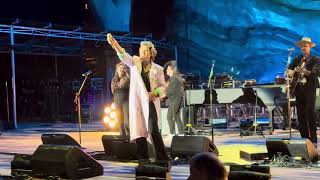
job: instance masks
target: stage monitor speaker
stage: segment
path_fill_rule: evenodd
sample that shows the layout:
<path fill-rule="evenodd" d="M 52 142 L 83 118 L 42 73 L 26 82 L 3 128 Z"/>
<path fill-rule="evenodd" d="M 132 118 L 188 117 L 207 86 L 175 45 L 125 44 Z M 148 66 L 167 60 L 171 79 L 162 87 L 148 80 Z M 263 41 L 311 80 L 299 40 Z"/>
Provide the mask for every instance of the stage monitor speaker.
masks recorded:
<path fill-rule="evenodd" d="M 270 159 L 274 157 L 275 156 L 281 155 L 282 156 L 287 155 L 291 157 L 300 157 L 311 162 L 317 161 L 318 159 L 318 154 L 317 150 L 313 144 L 309 139 L 303 138 L 281 139 L 283 138 L 268 138 L 266 141 L 267 151 L 268 149 L 268 154 Z"/>
<path fill-rule="evenodd" d="M 79 148 L 75 146 L 50 145 L 40 145 L 34 153 L 32 159 L 31 158 L 32 174 L 35 176 L 45 177 L 48 176 L 57 176 L 62 178 L 75 179 L 79 179 L 86 178 L 103 175 L 103 166 L 90 156 L 84 152 Z"/>
<path fill-rule="evenodd" d="M 203 152 L 211 152 L 219 156 L 219 152 L 215 145 L 213 144 L 211 140 L 206 137 L 200 136 L 174 136 L 172 140 L 171 149 L 171 156 L 174 157 L 190 157 L 198 153 Z"/>
<path fill-rule="evenodd" d="M 230 165 L 230 172 L 235 171 L 247 171 L 263 173 L 270 174 L 270 166 L 268 165 L 269 166 L 263 165 L 254 165 L 256 164 L 248 165 L 231 164 Z"/>
<path fill-rule="evenodd" d="M 255 172 L 249 171 L 230 171 L 228 175 L 228 180 L 269 180 L 271 179 L 271 175 L 266 173 Z"/>
<path fill-rule="evenodd" d="M 116 159 L 125 160 L 133 160 L 138 158 L 137 155 L 137 147 L 135 143 L 130 142 L 129 137 L 123 136 L 102 135 L 102 141 L 107 158 L 108 157 L 112 157 Z"/>
<path fill-rule="evenodd" d="M 41 138 L 43 144 L 58 145 L 69 145 L 74 146 L 81 147 L 81 145 L 71 137 L 69 135 L 65 134 L 43 134 L 42 133 Z"/>
<path fill-rule="evenodd" d="M 19 176 L 19 174 L 30 175 L 32 174 L 32 168 L 31 163 L 32 155 L 20 154 L 16 154 L 11 162 L 11 175 L 14 176 Z"/>

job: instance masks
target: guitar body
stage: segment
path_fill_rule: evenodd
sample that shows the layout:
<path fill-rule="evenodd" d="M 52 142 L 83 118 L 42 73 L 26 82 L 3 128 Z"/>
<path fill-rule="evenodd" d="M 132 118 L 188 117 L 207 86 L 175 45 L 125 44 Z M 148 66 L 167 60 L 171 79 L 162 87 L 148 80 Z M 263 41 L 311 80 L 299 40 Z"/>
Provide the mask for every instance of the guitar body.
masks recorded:
<path fill-rule="evenodd" d="M 294 74 L 291 80 L 290 85 L 290 92 L 294 92 L 295 89 L 298 84 L 303 86 L 304 85 L 305 85 L 307 81 L 306 78 L 305 78 L 303 73 L 301 73 L 294 71 Z M 304 60 L 299 67 L 304 68 L 305 68 L 305 66 L 306 62 Z"/>

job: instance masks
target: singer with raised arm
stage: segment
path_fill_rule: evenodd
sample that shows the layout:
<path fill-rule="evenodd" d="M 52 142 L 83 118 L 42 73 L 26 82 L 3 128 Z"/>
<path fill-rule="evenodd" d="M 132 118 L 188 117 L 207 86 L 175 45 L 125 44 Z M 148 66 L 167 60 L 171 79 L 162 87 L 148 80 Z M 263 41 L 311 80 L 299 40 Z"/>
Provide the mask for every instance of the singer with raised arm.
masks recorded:
<path fill-rule="evenodd" d="M 129 67 L 131 76 L 129 94 L 129 110 L 130 140 L 135 140 L 137 144 L 137 149 L 140 162 L 148 161 L 149 158 L 148 153 L 147 141 L 152 142 L 153 145 L 156 152 L 156 160 L 161 161 L 168 162 L 168 157 L 165 151 L 165 148 L 162 137 L 159 131 L 160 107 L 160 98 L 165 97 L 165 82 L 163 69 L 164 68 L 154 62 L 157 52 L 152 42 L 148 41 L 143 41 L 140 43 L 139 56 L 132 56 L 127 53 L 109 33 L 106 38 L 108 42 L 117 53 L 119 59 Z"/>
<path fill-rule="evenodd" d="M 296 98 L 297 114 L 298 114 L 299 130 L 302 138 L 308 138 L 317 148 L 317 136 L 316 132 L 317 128 L 316 124 L 315 107 L 316 93 L 316 89 L 318 85 L 318 78 L 320 75 L 320 61 L 319 57 L 311 55 L 311 49 L 317 45 L 310 40 L 312 39 L 308 37 L 304 37 L 299 41 L 295 44 L 300 47 L 302 54 L 296 57 L 293 61 L 289 66 L 287 72 L 290 77 L 292 77 L 291 84 L 290 84 L 292 91 Z"/>

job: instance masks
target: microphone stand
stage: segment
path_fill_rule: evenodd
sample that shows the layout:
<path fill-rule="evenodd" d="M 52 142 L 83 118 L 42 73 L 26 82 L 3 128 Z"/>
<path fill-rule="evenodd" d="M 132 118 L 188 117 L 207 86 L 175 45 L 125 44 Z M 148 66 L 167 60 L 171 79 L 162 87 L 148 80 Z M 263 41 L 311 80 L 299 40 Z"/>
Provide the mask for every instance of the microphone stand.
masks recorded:
<path fill-rule="evenodd" d="M 290 49 L 289 50 L 287 62 L 286 69 L 287 70 L 286 73 L 286 82 L 287 98 L 287 109 L 288 113 L 287 115 L 287 119 L 289 127 L 289 137 L 291 140 L 292 136 L 292 132 L 291 119 L 291 101 L 295 99 L 291 99 L 290 84 L 291 77 L 290 79 L 288 71 L 291 59 L 291 55 L 294 49 L 292 48 Z"/>
<path fill-rule="evenodd" d="M 213 100 L 212 93 L 213 89 L 212 88 L 212 84 L 216 83 L 215 82 L 215 78 L 213 79 L 213 83 L 211 82 L 213 74 L 212 76 L 209 76 L 209 81 L 208 79 L 209 84 L 210 94 L 210 114 L 211 128 L 211 132 L 212 136 L 211 134 L 212 143 L 214 143 L 214 126 L 213 111 Z M 214 66 L 214 62 L 212 65 L 212 70 Z"/>
<path fill-rule="evenodd" d="M 10 117 L 10 111 L 9 100 L 8 85 L 7 81 L 5 82 L 6 94 L 6 99 L 7 113 L 7 123 L 8 123 L 7 127 L 10 127 L 10 121 L 9 123 Z"/>
<path fill-rule="evenodd" d="M 188 94 L 185 95 L 188 95 L 188 102 L 187 100 L 188 104 L 188 122 L 185 127 L 186 129 L 187 127 L 187 134 L 190 135 L 197 135 L 197 131 L 196 129 L 192 127 L 191 118 L 191 83 L 188 88 Z"/>
<path fill-rule="evenodd" d="M 82 126 L 81 113 L 80 94 L 83 88 L 85 83 L 88 78 L 89 74 L 84 74 L 85 77 L 77 93 L 76 94 L 75 100 L 77 104 L 78 114 L 79 130 L 78 129 L 79 135 L 79 140 L 81 146 L 81 138 Z"/>

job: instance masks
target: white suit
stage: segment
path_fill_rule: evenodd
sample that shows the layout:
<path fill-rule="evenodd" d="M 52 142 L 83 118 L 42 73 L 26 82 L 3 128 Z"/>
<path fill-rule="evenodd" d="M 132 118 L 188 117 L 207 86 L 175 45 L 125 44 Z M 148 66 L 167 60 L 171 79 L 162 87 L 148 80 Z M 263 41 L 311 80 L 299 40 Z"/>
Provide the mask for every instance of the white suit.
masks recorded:
<path fill-rule="evenodd" d="M 126 53 L 122 60 L 130 69 L 130 81 L 129 104 L 129 114 L 130 136 L 130 141 L 134 140 L 140 137 L 146 137 L 150 142 L 148 126 L 149 112 L 149 100 L 148 93 L 141 76 L 142 67 L 142 63 L 139 57 L 135 56 L 133 57 Z M 160 118 L 160 98 L 165 97 L 165 84 L 163 68 L 159 65 L 152 62 L 150 71 L 149 75 L 150 85 L 151 92 L 158 88 L 160 97 L 158 97 L 153 101 L 155 108 L 157 112 L 158 124 L 159 126 Z"/>

